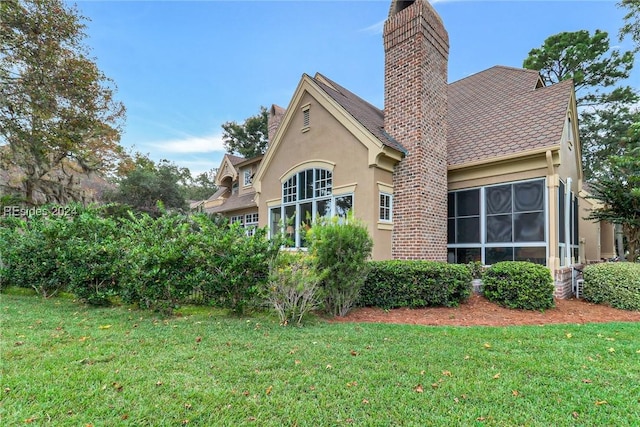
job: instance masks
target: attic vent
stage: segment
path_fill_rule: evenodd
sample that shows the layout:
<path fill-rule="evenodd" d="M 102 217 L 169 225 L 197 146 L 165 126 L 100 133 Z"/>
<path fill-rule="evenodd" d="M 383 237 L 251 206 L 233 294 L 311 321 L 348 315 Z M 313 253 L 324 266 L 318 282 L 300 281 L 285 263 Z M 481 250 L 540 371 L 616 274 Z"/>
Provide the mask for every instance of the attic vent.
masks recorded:
<path fill-rule="evenodd" d="M 308 104 L 302 107 L 303 119 L 302 128 L 302 132 L 307 132 L 310 128 L 310 104 Z"/>
<path fill-rule="evenodd" d="M 567 119 L 567 130 L 568 146 L 569 150 L 571 150 L 573 145 L 574 140 L 574 136 L 571 118 L 569 116 Z"/>

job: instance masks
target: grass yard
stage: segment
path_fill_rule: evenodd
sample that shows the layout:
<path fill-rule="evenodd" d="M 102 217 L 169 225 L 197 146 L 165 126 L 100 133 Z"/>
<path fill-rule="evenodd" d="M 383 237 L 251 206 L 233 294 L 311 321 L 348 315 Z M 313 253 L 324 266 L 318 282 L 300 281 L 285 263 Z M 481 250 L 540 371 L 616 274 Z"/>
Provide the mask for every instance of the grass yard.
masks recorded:
<path fill-rule="evenodd" d="M 280 327 L 272 317 L 230 318 L 219 312 L 199 308 L 184 312 L 182 316 L 164 319 L 151 313 L 121 307 L 94 309 L 63 298 L 46 300 L 32 296 L 0 294 L 1 337 L 0 422 L 3 426 L 25 425 L 82 426 L 238 426 L 331 426 L 335 425 L 396 426 L 636 426 L 640 424 L 640 323 L 506 327 L 434 327 L 380 324 L 333 324 L 318 320 L 302 328 Z"/>

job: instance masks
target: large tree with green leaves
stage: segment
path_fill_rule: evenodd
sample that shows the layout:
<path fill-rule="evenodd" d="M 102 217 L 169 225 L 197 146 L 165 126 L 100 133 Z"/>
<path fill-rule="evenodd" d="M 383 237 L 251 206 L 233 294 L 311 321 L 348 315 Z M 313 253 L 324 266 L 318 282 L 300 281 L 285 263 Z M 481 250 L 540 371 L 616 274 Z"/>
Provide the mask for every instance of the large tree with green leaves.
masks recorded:
<path fill-rule="evenodd" d="M 635 51 L 640 51 L 640 0 L 623 0 L 618 3 L 618 7 L 622 8 L 626 8 L 626 13 L 624 17 L 624 23 L 620 30 L 619 37 L 621 41 L 625 36 L 629 35 L 635 44 Z"/>
<path fill-rule="evenodd" d="M 181 168 L 167 160 L 161 160 L 157 164 L 143 154 L 137 153 L 129 159 L 131 166 L 122 178 L 118 180 L 117 189 L 106 196 L 106 200 L 130 206 L 138 211 L 146 212 L 155 216 L 162 213 L 162 208 L 185 210 L 187 206 L 183 189 L 184 184 L 191 178 L 189 170 L 185 168 Z"/>
<path fill-rule="evenodd" d="M 267 148 L 268 142 L 268 114 L 265 107 L 261 105 L 259 113 L 246 119 L 242 125 L 234 121 L 224 123 L 222 127 L 224 131 L 223 136 L 224 146 L 228 153 L 240 155 L 245 158 L 252 158 L 264 154 Z"/>
<path fill-rule="evenodd" d="M 63 203 L 73 200 L 81 200 L 82 193 L 71 169 L 84 174 L 104 173 L 112 169 L 123 153 L 119 140 L 125 113 L 125 107 L 114 99 L 115 85 L 104 74 L 90 57 L 84 42 L 85 17 L 63 0 L 1 0 L 0 5 L 0 159 L 4 165 L 19 166 L 23 176 L 18 191 L 30 205 L 49 201 Z"/>
<path fill-rule="evenodd" d="M 590 180 L 606 172 L 606 159 L 611 155 L 620 154 L 619 142 L 633 121 L 637 110 L 634 105 L 639 98 L 632 88 L 621 84 L 630 74 L 633 64 L 634 56 L 632 52 L 623 52 L 611 48 L 608 32 L 596 30 L 592 36 L 587 30 L 572 32 L 564 32 L 548 37 L 540 48 L 532 49 L 522 65 L 526 68 L 537 70 L 547 85 L 568 79 L 573 79 L 580 116 L 580 134 L 583 152 L 583 165 L 586 179 Z"/>
<path fill-rule="evenodd" d="M 600 177 L 591 184 L 592 197 L 600 202 L 602 206 L 593 210 L 588 219 L 599 220 L 604 220 L 620 226 L 627 243 L 629 251 L 629 261 L 637 261 L 640 248 L 640 120 L 630 126 L 621 144 L 624 148 L 623 154 L 609 157 L 607 160 L 609 173 Z"/>

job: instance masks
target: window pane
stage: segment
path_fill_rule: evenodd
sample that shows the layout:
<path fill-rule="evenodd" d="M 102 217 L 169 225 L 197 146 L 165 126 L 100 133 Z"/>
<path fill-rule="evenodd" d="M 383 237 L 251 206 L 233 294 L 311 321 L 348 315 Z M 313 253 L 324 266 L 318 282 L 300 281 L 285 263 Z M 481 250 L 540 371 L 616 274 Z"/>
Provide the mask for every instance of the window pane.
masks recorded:
<path fill-rule="evenodd" d="M 299 235 L 300 233 L 300 247 L 306 247 L 306 232 L 311 226 L 313 220 L 312 203 L 308 202 L 309 203 L 301 203 L 300 206 Z"/>
<path fill-rule="evenodd" d="M 297 200 L 297 173 L 287 180 L 283 185 L 283 203 L 293 202 Z"/>
<path fill-rule="evenodd" d="M 447 258 L 447 262 L 450 263 L 456 263 L 456 259 L 455 250 L 454 248 L 449 248 L 448 251 Z"/>
<path fill-rule="evenodd" d="M 455 219 L 450 218 L 452 219 L 448 219 L 448 221 L 447 226 L 448 224 L 447 233 L 447 242 L 450 243 L 455 243 Z"/>
<path fill-rule="evenodd" d="M 558 215 L 559 242 L 560 243 L 566 243 L 565 234 L 565 187 L 563 182 L 560 182 L 559 187 L 558 204 L 559 202 Z"/>
<path fill-rule="evenodd" d="M 319 197 L 330 196 L 332 193 L 332 172 L 327 170 L 321 169 L 316 170 L 316 184 L 315 182 L 316 192 L 315 197 Z"/>
<path fill-rule="evenodd" d="M 512 242 L 512 215 L 496 215 L 486 217 L 486 226 L 487 242 Z"/>
<path fill-rule="evenodd" d="M 510 213 L 512 212 L 512 185 L 500 185 L 502 186 L 489 187 L 485 189 L 486 199 L 486 204 L 487 214 Z"/>
<path fill-rule="evenodd" d="M 514 184 L 514 196 L 515 200 L 514 207 L 514 212 L 544 210 L 544 183 L 541 179 L 536 181 L 532 181 Z"/>
<path fill-rule="evenodd" d="M 532 262 L 537 264 L 546 265 L 546 247 L 515 247 L 514 261 L 527 261 Z"/>
<path fill-rule="evenodd" d="M 572 222 L 573 220 L 572 229 L 572 245 L 579 245 L 579 207 L 578 198 L 574 196 L 573 205 L 573 209 Z"/>
<path fill-rule="evenodd" d="M 278 235 L 281 231 L 281 207 L 270 208 L 270 233 L 271 237 Z"/>
<path fill-rule="evenodd" d="M 478 188 L 473 190 L 468 190 L 464 191 L 456 192 L 457 202 L 457 216 L 464 216 L 479 215 L 479 192 Z"/>
<path fill-rule="evenodd" d="M 455 217 L 455 193 L 451 192 L 449 193 L 448 194 L 448 217 Z"/>
<path fill-rule="evenodd" d="M 303 171 L 298 174 L 299 178 L 298 186 L 299 188 L 298 200 L 302 200 L 309 199 L 313 197 L 313 169 Z"/>
<path fill-rule="evenodd" d="M 543 242 L 545 238 L 544 212 L 536 212 L 534 213 L 528 213 L 514 214 L 514 241 L 519 242 L 535 241 L 536 242 Z"/>
<path fill-rule="evenodd" d="M 327 217 L 327 218 L 331 216 L 331 203 L 330 199 L 325 199 L 327 200 L 321 200 L 316 202 L 316 215 L 319 217 Z"/>
<path fill-rule="evenodd" d="M 500 248 L 486 248 L 485 257 L 485 264 L 490 265 L 503 261 L 513 261 L 513 248 L 509 247 L 502 247 Z"/>
<path fill-rule="evenodd" d="M 456 263 L 464 264 L 468 264 L 468 263 L 477 261 L 481 261 L 481 248 L 457 248 Z"/>
<path fill-rule="evenodd" d="M 335 215 L 337 216 L 346 218 L 353 207 L 353 196 L 351 195 L 336 197 L 335 202 Z"/>
<path fill-rule="evenodd" d="M 296 205 L 285 206 L 285 236 L 291 240 L 290 244 L 295 245 L 295 236 L 297 225 L 295 216 L 296 210 Z"/>
<path fill-rule="evenodd" d="M 470 218 L 457 218 L 457 243 L 480 243 L 480 230 L 479 217 L 474 217 Z"/>

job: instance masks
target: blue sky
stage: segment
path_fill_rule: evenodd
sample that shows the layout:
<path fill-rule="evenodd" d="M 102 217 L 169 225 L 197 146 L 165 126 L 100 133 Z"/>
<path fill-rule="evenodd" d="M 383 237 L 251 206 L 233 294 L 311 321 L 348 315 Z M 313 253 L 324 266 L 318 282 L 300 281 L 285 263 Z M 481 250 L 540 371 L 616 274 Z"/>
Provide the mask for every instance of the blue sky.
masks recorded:
<path fill-rule="evenodd" d="M 389 11 L 390 0 L 338 1 L 217 1 L 79 0 L 76 4 L 81 14 L 88 18 L 86 43 L 99 66 L 118 86 L 117 98 L 127 106 L 127 119 L 121 143 L 158 160 L 164 158 L 190 169 L 193 175 L 218 166 L 224 154 L 221 124 L 227 121 L 243 122 L 245 118 L 257 114 L 260 107 L 276 104 L 286 108 L 303 72 L 311 75 L 320 72 L 377 106 L 383 108 L 383 64 L 382 25 Z M 540 47 L 548 36 L 564 31 L 601 29 L 609 32 L 614 45 L 628 50 L 632 45 L 627 41 L 618 42 L 617 35 L 624 13 L 613 1 L 485 1 L 442 0 L 431 2 L 442 18 L 450 36 L 449 81 L 455 81 L 495 65 L 519 67 L 531 48 Z M 636 69 L 633 76 L 636 89 L 640 71 Z"/>

